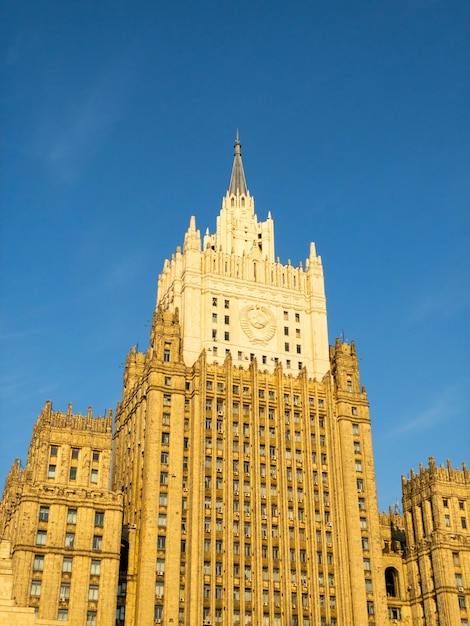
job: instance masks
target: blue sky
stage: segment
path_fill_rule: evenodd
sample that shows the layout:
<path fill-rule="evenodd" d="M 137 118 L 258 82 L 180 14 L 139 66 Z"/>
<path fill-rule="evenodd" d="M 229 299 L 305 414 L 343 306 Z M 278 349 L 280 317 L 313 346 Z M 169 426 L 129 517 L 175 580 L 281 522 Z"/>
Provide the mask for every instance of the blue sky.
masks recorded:
<path fill-rule="evenodd" d="M 34 421 L 47 399 L 63 411 L 71 401 L 75 411 L 102 414 L 119 400 L 125 355 L 133 344 L 146 349 L 158 275 L 165 259 L 181 244 L 192 213 L 200 230 L 213 229 L 230 176 L 235 128 L 240 128 L 246 177 L 261 221 L 271 211 L 275 222 L 276 252 L 283 262 L 304 262 L 313 239 L 324 262 L 331 343 L 340 334 L 355 341 L 361 361 L 361 378 L 369 393 L 380 507 L 384 509 L 401 497 L 401 476 L 433 454 L 437 463 L 469 461 L 469 380 L 469 114 L 470 6 L 465 1 L 409 0 L 306 2 L 208 2 L 23 0 L 1 2 L 3 29 L 0 61 L 2 74 L 1 273 L 2 298 L 0 483 L 16 456 L 25 460 Z"/>

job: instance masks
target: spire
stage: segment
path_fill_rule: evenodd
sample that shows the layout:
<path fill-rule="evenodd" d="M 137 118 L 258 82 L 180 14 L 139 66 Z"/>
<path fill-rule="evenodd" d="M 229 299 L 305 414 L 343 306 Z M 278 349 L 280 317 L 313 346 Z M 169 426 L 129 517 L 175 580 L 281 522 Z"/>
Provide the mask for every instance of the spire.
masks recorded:
<path fill-rule="evenodd" d="M 228 194 L 233 195 L 241 194 L 248 195 L 248 193 L 241 156 L 241 144 L 239 140 L 239 134 L 237 128 L 234 149 L 234 159 Z"/>

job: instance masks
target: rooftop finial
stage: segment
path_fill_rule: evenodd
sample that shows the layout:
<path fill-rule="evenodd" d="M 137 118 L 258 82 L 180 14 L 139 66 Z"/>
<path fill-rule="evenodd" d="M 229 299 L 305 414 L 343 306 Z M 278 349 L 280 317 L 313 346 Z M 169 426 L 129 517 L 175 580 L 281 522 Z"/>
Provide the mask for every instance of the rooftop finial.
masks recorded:
<path fill-rule="evenodd" d="M 229 189 L 229 194 L 239 195 L 248 195 L 248 192 L 245 178 L 241 156 L 241 144 L 239 138 L 239 132 L 237 128 L 234 149 L 234 159 Z"/>

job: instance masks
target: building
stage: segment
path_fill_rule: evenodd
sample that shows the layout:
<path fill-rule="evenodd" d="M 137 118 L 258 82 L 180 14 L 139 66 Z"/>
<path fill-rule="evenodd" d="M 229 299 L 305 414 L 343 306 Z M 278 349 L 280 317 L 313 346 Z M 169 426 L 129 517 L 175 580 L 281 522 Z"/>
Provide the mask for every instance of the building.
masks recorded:
<path fill-rule="evenodd" d="M 413 624 L 430 623 L 468 625 L 470 621 L 470 535 L 469 531 L 470 475 L 464 463 L 461 470 L 452 468 L 449 460 L 446 467 L 436 467 L 434 459 L 430 457 L 428 468 L 420 466 L 419 473 L 412 472 L 409 480 L 402 476 L 403 506 L 408 550 L 404 557 L 410 596 L 410 601 Z"/>
<path fill-rule="evenodd" d="M 31 607 L 37 618 L 34 623 L 47 625 L 66 621 L 72 626 L 114 623 L 119 564 L 122 511 L 122 494 L 109 490 L 112 446 L 112 416 L 93 418 L 90 408 L 88 416 L 74 415 L 70 405 L 66 414 L 52 410 L 51 402 L 47 402 L 35 425 L 25 469 L 16 460 L 6 480 L 0 512 L 0 526 L 2 538 L 11 542 L 13 575 L 12 598 L 19 607 Z M 20 620 L 18 624 L 31 624 Z M 5 621 L 5 625 L 17 622 Z"/>
<path fill-rule="evenodd" d="M 409 520 L 394 513 L 379 515 L 367 393 L 361 384 L 355 346 L 338 340 L 329 347 L 322 263 L 312 243 L 304 266 L 282 265 L 275 255 L 273 219 L 258 221 L 243 169 L 240 143 L 237 135 L 231 179 L 214 232 L 201 236 L 192 217 L 182 245 L 162 268 L 147 352 L 130 351 L 126 360 L 122 398 L 117 407 L 113 435 L 110 417 L 96 418 L 54 413 L 49 402 L 38 419 L 25 470 L 14 464 L 7 481 L 0 512 L 0 532 L 11 544 L 14 596 L 19 606 L 35 608 L 38 617 L 67 621 L 73 626 L 209 625 L 278 626 L 375 626 L 394 623 L 435 625 L 434 617 L 418 617 L 419 591 L 410 581 L 413 573 Z M 470 480 L 465 469 L 459 479 L 455 473 L 441 488 L 468 506 Z M 448 596 L 468 594 L 468 559 L 460 554 L 463 591 L 445 589 Z M 405 512 L 411 507 L 407 482 L 403 483 Z M 64 570 L 66 559 L 73 559 L 73 571 Z M 38 542 L 39 533 L 46 533 L 46 543 Z M 458 613 L 464 626 L 465 608 Z"/>

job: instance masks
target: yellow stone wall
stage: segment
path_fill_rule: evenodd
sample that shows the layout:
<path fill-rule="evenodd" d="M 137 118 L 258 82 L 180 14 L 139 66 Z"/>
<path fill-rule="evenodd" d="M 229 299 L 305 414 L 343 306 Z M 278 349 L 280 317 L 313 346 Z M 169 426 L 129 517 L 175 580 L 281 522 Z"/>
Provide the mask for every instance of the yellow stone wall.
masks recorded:
<path fill-rule="evenodd" d="M 293 623 L 294 618 L 361 625 L 386 620 L 386 603 L 367 396 L 359 381 L 358 364 L 354 346 L 338 342 L 331 351 L 332 375 L 316 383 L 304 371 L 295 376 L 286 374 L 280 365 L 273 373 L 262 369 L 255 359 L 248 367 L 237 367 L 229 357 L 222 362 L 207 362 L 204 353 L 192 368 L 184 365 L 178 316 L 160 309 L 155 316 L 150 350 L 146 355 L 131 351 L 126 362 L 124 395 L 116 413 L 114 488 L 124 493 L 124 520 L 129 547 L 129 569 L 127 581 L 126 625 L 147 623 L 156 617 L 162 624 L 181 623 L 243 624 L 247 612 L 253 625 Z M 370 560 L 368 571 L 364 571 L 364 557 Z"/>
<path fill-rule="evenodd" d="M 112 416 L 93 418 L 90 410 L 87 416 L 73 415 L 70 405 L 66 414 L 54 410 L 48 401 L 36 423 L 25 469 L 21 469 L 18 460 L 13 466 L 7 479 L 0 511 L 1 534 L 11 542 L 12 565 L 14 573 L 12 595 L 18 605 L 32 607 L 38 619 L 50 622 L 66 615 L 71 626 L 81 626 L 89 620 L 99 626 L 114 623 L 119 562 L 122 515 L 122 495 L 109 490 L 112 441 Z"/>

